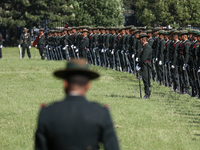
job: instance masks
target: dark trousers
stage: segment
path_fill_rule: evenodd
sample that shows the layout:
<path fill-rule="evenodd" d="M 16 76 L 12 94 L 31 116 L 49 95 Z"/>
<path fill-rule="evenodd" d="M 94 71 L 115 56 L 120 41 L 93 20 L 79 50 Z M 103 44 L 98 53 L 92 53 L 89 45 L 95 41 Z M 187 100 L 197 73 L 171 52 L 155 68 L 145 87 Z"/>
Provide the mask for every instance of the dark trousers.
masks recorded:
<path fill-rule="evenodd" d="M 41 59 L 45 59 L 44 54 L 44 47 L 42 46 L 37 47 L 39 48 L 39 52 L 41 56 Z"/>
<path fill-rule="evenodd" d="M 151 93 L 150 94 L 150 89 L 149 88 L 151 87 L 150 78 L 150 67 L 147 65 L 143 65 L 141 69 L 141 73 L 144 85 L 145 94 L 150 95 Z"/>
<path fill-rule="evenodd" d="M 29 58 L 31 58 L 31 55 L 30 50 L 28 45 L 23 45 L 22 48 L 22 58 L 24 58 L 25 53 L 25 49 L 27 49 L 27 53 Z"/>

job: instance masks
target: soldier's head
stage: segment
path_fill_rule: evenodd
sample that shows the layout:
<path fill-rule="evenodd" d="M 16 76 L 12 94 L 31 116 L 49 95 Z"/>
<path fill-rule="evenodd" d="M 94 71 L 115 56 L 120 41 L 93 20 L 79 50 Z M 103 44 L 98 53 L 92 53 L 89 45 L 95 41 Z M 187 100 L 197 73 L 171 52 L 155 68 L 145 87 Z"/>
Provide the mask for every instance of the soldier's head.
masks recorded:
<path fill-rule="evenodd" d="M 91 83 L 90 85 L 90 80 L 91 80 L 95 79 L 99 77 L 99 74 L 95 72 L 90 70 L 87 61 L 84 59 L 71 59 L 67 64 L 65 69 L 59 70 L 54 72 L 54 74 L 55 76 L 64 80 L 64 86 L 66 94 L 71 94 L 71 93 L 80 95 L 84 96 L 86 92 L 90 89 Z"/>
<path fill-rule="evenodd" d="M 105 28 L 103 28 L 100 30 L 102 35 L 103 34 L 105 33 Z"/>
<path fill-rule="evenodd" d="M 28 31 L 28 29 L 26 28 L 24 28 L 23 31 L 26 35 Z"/>
<path fill-rule="evenodd" d="M 44 28 L 40 28 L 39 31 L 40 34 L 44 34 Z"/>
<path fill-rule="evenodd" d="M 186 30 L 180 31 L 180 32 L 179 36 L 180 35 L 182 40 L 184 41 L 188 39 L 188 31 Z"/>
<path fill-rule="evenodd" d="M 159 33 L 159 38 L 162 39 L 164 38 L 165 31 L 163 30 L 159 31 L 158 35 Z"/>
<path fill-rule="evenodd" d="M 140 43 L 143 44 L 147 43 L 148 41 L 149 36 L 145 33 L 141 33 L 138 38 L 139 41 L 140 39 Z"/>
<path fill-rule="evenodd" d="M 152 36 L 152 30 L 147 30 L 146 33 L 151 39 Z"/>
<path fill-rule="evenodd" d="M 84 37 L 88 35 L 89 31 L 86 29 L 84 29 L 83 28 L 82 33 Z"/>
<path fill-rule="evenodd" d="M 159 27 L 155 27 L 153 30 L 153 36 L 156 37 L 157 37 L 160 30 L 160 28 Z"/>
<path fill-rule="evenodd" d="M 76 27 L 73 27 L 72 29 L 72 33 L 76 33 Z"/>
<path fill-rule="evenodd" d="M 108 28 L 106 28 L 106 33 L 109 34 L 110 33 L 110 29 Z"/>
<path fill-rule="evenodd" d="M 116 33 L 114 28 L 111 28 L 111 33 L 114 34 Z"/>
<path fill-rule="evenodd" d="M 93 34 L 96 34 L 97 32 L 96 28 L 94 26 L 93 30 Z"/>
<path fill-rule="evenodd" d="M 135 38 L 139 38 L 139 36 L 141 32 L 140 30 L 135 30 L 134 33 Z"/>

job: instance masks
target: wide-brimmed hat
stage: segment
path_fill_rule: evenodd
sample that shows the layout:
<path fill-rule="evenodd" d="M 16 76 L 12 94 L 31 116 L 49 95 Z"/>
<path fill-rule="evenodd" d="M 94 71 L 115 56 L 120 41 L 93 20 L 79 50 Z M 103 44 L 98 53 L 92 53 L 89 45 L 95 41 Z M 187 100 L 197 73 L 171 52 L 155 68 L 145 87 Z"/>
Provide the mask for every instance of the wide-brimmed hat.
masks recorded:
<path fill-rule="evenodd" d="M 98 78 L 100 75 L 96 72 L 93 71 L 89 69 L 89 67 L 88 63 L 86 59 L 71 59 L 67 64 L 65 69 L 59 70 L 54 72 L 54 75 L 59 78 L 63 79 L 67 79 L 69 76 L 76 75 L 82 75 L 86 76 L 91 80 Z"/>
<path fill-rule="evenodd" d="M 44 28 L 40 28 L 39 31 L 44 31 Z"/>
<path fill-rule="evenodd" d="M 159 31 L 161 29 L 159 27 L 155 27 L 155 29 L 154 27 L 152 31 L 155 32 Z"/>
<path fill-rule="evenodd" d="M 137 29 L 136 30 L 135 29 L 133 34 L 140 33 L 141 31 Z"/>
<path fill-rule="evenodd" d="M 142 37 L 146 37 L 149 38 L 150 36 L 145 33 L 141 33 L 138 38 L 139 39 L 144 38 Z"/>
<path fill-rule="evenodd" d="M 23 31 L 24 32 L 28 31 L 30 29 L 24 28 Z"/>
<path fill-rule="evenodd" d="M 89 33 L 90 32 L 86 29 L 84 29 L 83 28 L 82 33 L 85 32 Z"/>
<path fill-rule="evenodd" d="M 164 35 L 165 33 L 165 31 L 164 30 L 160 30 L 158 34 L 160 35 L 160 34 Z"/>
<path fill-rule="evenodd" d="M 146 33 L 152 33 L 152 30 L 147 30 Z"/>
<path fill-rule="evenodd" d="M 184 35 L 188 35 L 189 34 L 187 30 L 182 30 L 181 32 L 180 30 L 179 36 Z"/>

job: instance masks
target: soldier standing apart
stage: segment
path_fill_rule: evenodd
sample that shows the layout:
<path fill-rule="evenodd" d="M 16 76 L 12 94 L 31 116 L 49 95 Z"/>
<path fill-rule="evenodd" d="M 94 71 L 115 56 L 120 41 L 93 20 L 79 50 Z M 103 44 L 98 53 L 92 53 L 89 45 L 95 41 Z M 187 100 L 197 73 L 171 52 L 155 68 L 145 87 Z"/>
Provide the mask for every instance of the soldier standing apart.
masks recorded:
<path fill-rule="evenodd" d="M 3 37 L 1 33 L 0 34 L 0 59 L 2 59 L 2 54 L 3 42 Z"/>
<path fill-rule="evenodd" d="M 139 71 L 141 70 L 141 73 L 144 85 L 145 95 L 143 98 L 143 99 L 147 99 L 150 98 L 150 93 L 151 95 L 150 89 L 151 85 L 150 80 L 151 61 L 152 57 L 152 50 L 149 44 L 148 45 L 148 40 L 149 36 L 145 33 L 141 33 L 143 34 L 140 34 L 138 39 L 139 39 L 142 45 L 142 49 L 140 55 L 139 62 L 136 67 L 136 70 Z"/>
<path fill-rule="evenodd" d="M 90 47 L 89 46 L 89 40 L 87 36 L 87 34 L 90 32 L 86 29 L 83 29 L 82 34 L 83 36 L 81 41 L 80 41 L 79 56 L 81 58 L 86 58 L 87 52 L 86 53 L 86 48 Z"/>
<path fill-rule="evenodd" d="M 65 69 L 54 72 L 54 75 L 59 78 L 63 79 L 65 91 L 67 96 L 63 101 L 57 102 L 47 107 L 43 107 L 39 113 L 37 129 L 35 135 L 35 150 L 59 150 L 63 149 L 68 150 L 97 150 L 99 146 L 98 145 L 99 141 L 103 143 L 105 150 L 119 150 L 118 140 L 117 139 L 109 112 L 107 108 L 104 108 L 97 103 L 89 102 L 85 97 L 86 92 L 90 89 L 90 81 L 99 77 L 99 74 L 89 69 L 89 66 L 85 59 L 78 59 L 80 60 L 71 59 L 67 64 Z"/>
<path fill-rule="evenodd" d="M 27 53 L 30 60 L 31 56 L 31 52 L 30 54 L 31 44 L 31 37 L 29 33 L 28 32 L 27 34 L 28 30 L 27 28 L 24 28 L 23 33 L 22 35 L 21 33 L 20 40 L 18 47 L 20 48 L 22 45 L 22 58 L 24 58 L 25 53 L 25 49 L 27 49 Z"/>
<path fill-rule="evenodd" d="M 43 60 L 45 59 L 44 54 L 45 38 L 44 34 L 44 30 L 45 29 L 41 28 L 40 27 L 39 34 L 41 34 L 38 41 L 38 44 L 35 46 L 38 47 L 41 57 L 42 61 Z"/>

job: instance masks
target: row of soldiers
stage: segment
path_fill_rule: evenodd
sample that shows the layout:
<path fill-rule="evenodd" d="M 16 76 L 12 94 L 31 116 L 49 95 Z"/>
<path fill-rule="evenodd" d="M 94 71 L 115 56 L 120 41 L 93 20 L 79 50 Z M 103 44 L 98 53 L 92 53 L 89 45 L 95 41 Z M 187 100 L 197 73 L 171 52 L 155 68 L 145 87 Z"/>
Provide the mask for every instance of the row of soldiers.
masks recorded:
<path fill-rule="evenodd" d="M 148 44 L 150 45 L 152 53 L 152 57 L 149 61 L 151 62 L 149 67 L 150 69 L 149 78 L 162 84 L 169 87 L 172 87 L 172 90 L 184 94 L 189 94 L 192 96 L 199 96 L 199 91 L 200 87 L 199 76 L 200 71 L 199 50 L 200 35 L 199 31 L 193 30 L 189 32 L 186 30 L 179 31 L 175 30 L 168 30 L 166 31 L 162 30 L 158 27 L 148 30 L 142 27 L 138 28 L 131 26 L 123 28 L 112 27 L 108 28 L 100 27 L 94 28 L 82 26 L 83 27 L 73 27 L 69 29 L 66 28 L 60 31 L 52 30 L 46 33 L 46 46 L 44 47 L 45 55 L 48 60 L 57 60 L 83 57 L 88 59 L 91 64 L 111 68 L 115 70 L 130 72 L 136 75 L 137 69 L 137 65 L 140 61 L 140 56 L 143 50 L 143 46 L 138 38 L 140 34 L 146 33 L 148 36 Z M 149 81 L 149 87 L 151 86 Z"/>

